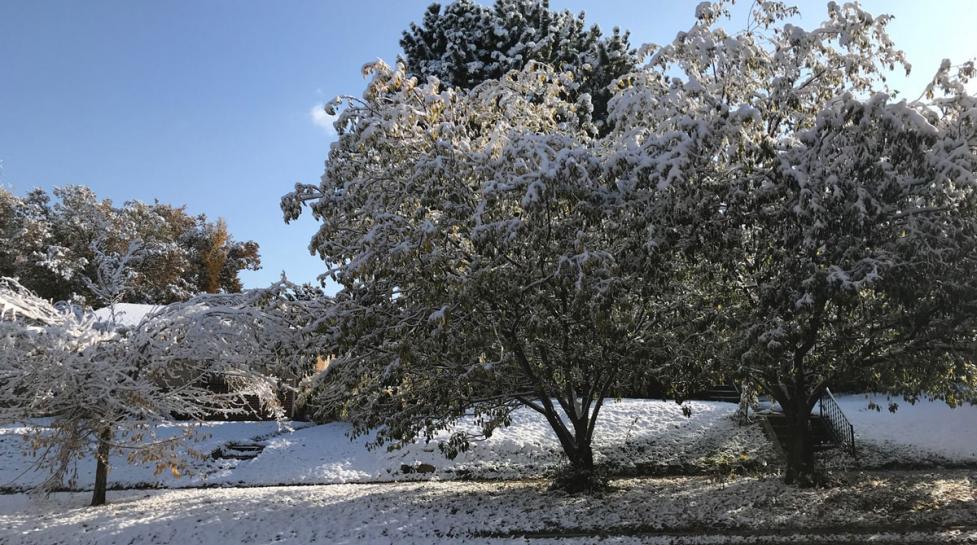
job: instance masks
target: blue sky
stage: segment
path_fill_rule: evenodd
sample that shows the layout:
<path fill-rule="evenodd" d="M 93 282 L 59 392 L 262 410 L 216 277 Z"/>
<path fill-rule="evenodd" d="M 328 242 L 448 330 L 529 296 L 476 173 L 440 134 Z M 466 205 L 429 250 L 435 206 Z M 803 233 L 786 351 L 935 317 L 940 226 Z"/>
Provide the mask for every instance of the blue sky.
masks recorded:
<path fill-rule="evenodd" d="M 317 105 L 338 94 L 359 94 L 364 85 L 359 68 L 375 58 L 395 59 L 400 32 L 421 15 L 429 0 L 291 1 L 287 2 L 224 0 L 153 2 L 147 1 L 8 0 L 0 5 L 0 182 L 19 195 L 32 188 L 82 183 L 116 202 L 135 199 L 187 205 L 189 212 L 225 218 L 235 238 L 260 242 L 264 268 L 241 275 L 249 288 L 268 284 L 284 270 L 296 281 L 314 280 L 324 265 L 306 249 L 316 225 L 308 218 L 285 226 L 278 207 L 279 198 L 297 182 L 317 182 L 333 135 L 312 113 Z M 894 77 L 893 85 L 914 99 L 945 56 L 957 62 L 977 55 L 976 5 L 968 0 L 894 1 L 863 1 L 869 11 L 896 15 L 890 30 L 915 67 L 910 78 Z M 588 20 L 607 28 L 617 25 L 632 31 L 632 44 L 663 43 L 690 25 L 695 2 L 632 0 L 551 0 L 551 7 L 587 11 Z M 823 17 L 826 2 L 799 2 L 806 27 Z"/>

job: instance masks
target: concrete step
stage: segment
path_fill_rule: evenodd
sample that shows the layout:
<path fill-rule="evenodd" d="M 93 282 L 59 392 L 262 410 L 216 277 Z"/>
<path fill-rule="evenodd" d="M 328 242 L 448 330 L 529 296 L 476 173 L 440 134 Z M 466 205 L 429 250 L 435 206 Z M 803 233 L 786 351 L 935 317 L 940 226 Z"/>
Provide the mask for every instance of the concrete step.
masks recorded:
<path fill-rule="evenodd" d="M 265 445 L 258 443 L 249 443 L 233 442 L 229 442 L 223 446 L 229 450 L 244 451 L 260 451 L 264 449 Z"/>
<path fill-rule="evenodd" d="M 733 385 L 715 385 L 707 389 L 697 393 L 691 397 L 691 399 L 702 400 L 730 402 L 734 402 L 738 403 L 740 400 L 740 394 Z"/>
<path fill-rule="evenodd" d="M 265 447 L 263 443 L 249 442 L 241 442 L 231 441 L 216 449 L 211 454 L 212 458 L 217 459 L 224 459 L 247 460 L 253 459 L 260 455 Z"/>

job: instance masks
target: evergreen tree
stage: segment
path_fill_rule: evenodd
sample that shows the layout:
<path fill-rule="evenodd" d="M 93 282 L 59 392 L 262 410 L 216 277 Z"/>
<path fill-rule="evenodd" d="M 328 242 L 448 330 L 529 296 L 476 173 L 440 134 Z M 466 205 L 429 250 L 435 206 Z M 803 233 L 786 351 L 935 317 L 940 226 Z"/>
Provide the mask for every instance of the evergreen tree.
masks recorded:
<path fill-rule="evenodd" d="M 597 26 L 586 27 L 584 12 L 576 16 L 568 11 L 550 11 L 548 0 L 497 0 L 492 8 L 482 6 L 471 0 L 457 0 L 444 8 L 436 3 L 429 6 L 420 25 L 413 23 L 400 40 L 408 75 L 423 79 L 433 75 L 444 83 L 466 89 L 472 88 L 488 80 L 497 80 L 511 70 L 519 70 L 534 61 L 551 65 L 558 70 L 573 73 L 573 81 L 566 88 L 570 103 L 588 95 L 593 108 L 592 118 L 603 131 L 612 82 L 636 68 L 636 55 L 629 43 L 629 34 L 616 28 L 606 37 Z"/>

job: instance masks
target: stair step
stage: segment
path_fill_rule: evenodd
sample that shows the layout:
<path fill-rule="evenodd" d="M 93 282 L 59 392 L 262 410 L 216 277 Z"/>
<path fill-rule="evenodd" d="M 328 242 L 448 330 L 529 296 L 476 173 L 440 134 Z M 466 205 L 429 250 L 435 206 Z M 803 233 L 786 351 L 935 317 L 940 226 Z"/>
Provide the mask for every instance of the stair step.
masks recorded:
<path fill-rule="evenodd" d="M 248 460 L 252 459 L 257 458 L 259 453 L 249 453 L 247 454 L 241 453 L 223 452 L 219 457 L 223 459 Z"/>
<path fill-rule="evenodd" d="M 691 399 L 728 402 L 740 402 L 740 395 L 735 386 L 729 385 L 715 385 L 695 394 Z"/>
<path fill-rule="evenodd" d="M 229 442 L 224 445 L 227 449 L 240 450 L 263 450 L 265 447 L 265 445 L 258 443 L 249 443 Z"/>
<path fill-rule="evenodd" d="M 250 442 L 239 442 L 231 441 L 218 448 L 212 453 L 212 457 L 216 459 L 224 459 L 247 460 L 253 459 L 260 455 L 265 447 L 265 444 Z"/>

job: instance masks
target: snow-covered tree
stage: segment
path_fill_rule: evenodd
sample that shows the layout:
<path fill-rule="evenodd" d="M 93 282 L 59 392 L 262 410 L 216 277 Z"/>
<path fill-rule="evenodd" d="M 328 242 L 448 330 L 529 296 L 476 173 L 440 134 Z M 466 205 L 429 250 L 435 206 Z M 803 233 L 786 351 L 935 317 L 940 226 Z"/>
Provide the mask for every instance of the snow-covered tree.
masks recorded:
<path fill-rule="evenodd" d="M 499 79 L 512 70 L 519 70 L 533 62 L 549 64 L 558 70 L 573 73 L 573 84 L 568 83 L 564 90 L 572 103 L 586 94 L 594 105 L 593 118 L 598 127 L 603 126 L 612 83 L 619 77 L 631 71 L 636 65 L 636 55 L 629 45 L 628 34 L 615 29 L 605 37 L 597 26 L 586 27 L 584 14 L 575 15 L 566 10 L 550 11 L 548 0 L 497 0 L 492 7 L 483 6 L 471 0 L 457 0 L 444 7 L 436 3 L 428 7 L 420 25 L 412 24 L 400 40 L 408 75 L 423 80 L 433 75 L 445 84 L 470 89 L 487 80 Z"/>
<path fill-rule="evenodd" d="M 178 417 L 196 422 L 212 415 L 238 412 L 248 406 L 248 396 L 256 396 L 280 412 L 274 390 L 280 378 L 310 365 L 306 324 L 312 323 L 311 302 L 294 298 L 296 287 L 282 280 L 269 288 L 228 295 L 200 295 L 186 302 L 164 306 L 131 328 L 98 321 L 90 311 L 70 304 L 51 304 L 8 277 L 0 280 L 0 422 L 21 422 L 30 427 L 30 447 L 38 456 L 37 467 L 50 473 L 39 489 L 48 491 L 61 485 L 79 460 L 94 456 L 97 466 L 92 505 L 104 504 L 111 451 L 127 452 L 130 463 L 155 463 L 157 470 L 178 473 L 185 467 L 186 457 L 196 455 L 186 440 L 194 437 L 195 427 L 186 427 L 186 434 L 167 437 L 157 436 L 158 425 Z M 220 394 L 208 387 L 207 377 L 219 376 L 234 387 Z M 37 417 L 49 417 L 49 422 L 37 424 Z"/>
<path fill-rule="evenodd" d="M 541 413 L 552 428 L 572 466 L 564 486 L 584 489 L 597 483 L 591 443 L 602 404 L 610 391 L 684 364 L 685 359 L 665 350 L 673 333 L 665 324 L 696 317 L 686 306 L 672 306 L 674 261 L 632 235 L 615 181 L 606 176 L 604 143 L 565 92 L 570 75 L 535 63 L 468 91 L 410 77 L 403 66 L 391 68 L 379 62 L 368 68 L 374 76 L 362 99 L 350 99 L 339 117 L 340 139 L 332 148 L 320 186 L 299 186 L 282 200 L 286 219 L 295 219 L 306 204 L 322 225 L 309 246 L 327 262 L 329 276 L 342 287 L 325 325 L 336 355 L 325 378 L 324 399 L 339 403 L 359 434 L 378 426 L 377 443 L 430 439 L 464 414 L 475 414 L 485 436 L 508 423 L 510 412 L 522 406 Z M 440 445 L 448 456 L 466 448 L 471 437 L 458 432 Z"/>
<path fill-rule="evenodd" d="M 897 100 L 885 89 L 883 74 L 897 65 L 909 67 L 886 33 L 889 16 L 874 17 L 855 4 L 828 4 L 828 19 L 811 31 L 787 23 L 795 11 L 778 2 L 755 2 L 747 29 L 730 34 L 718 24 L 728 5 L 703 3 L 696 10 L 697 23 L 665 47 L 647 47 L 648 63 L 611 102 L 611 117 L 621 142 L 618 167 L 623 184 L 673 202 L 665 225 L 687 225 L 698 252 L 722 271 L 717 277 L 700 279 L 695 295 L 713 304 L 726 337 L 724 356 L 715 359 L 731 376 L 752 380 L 781 404 L 797 436 L 790 450 L 786 480 L 810 485 L 815 479 L 809 422 L 812 409 L 830 382 L 850 378 L 913 398 L 926 392 L 958 403 L 960 386 L 974 383 L 976 285 L 971 272 L 977 257 L 977 198 L 975 194 L 977 107 L 962 83 L 974 73 L 973 64 L 962 65 L 955 78 L 947 62 L 925 96 L 916 101 Z M 663 225 L 661 216 L 648 218 L 649 226 Z"/>

